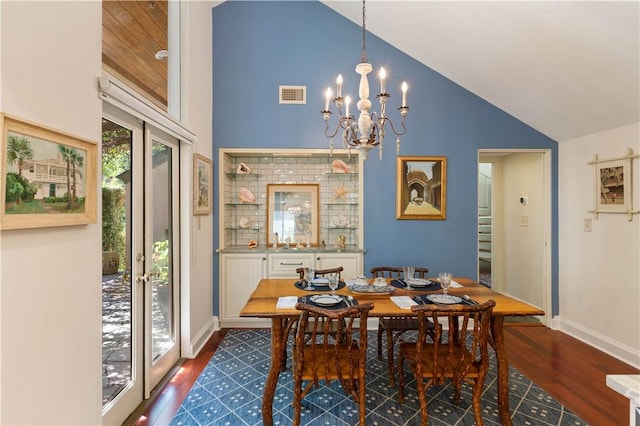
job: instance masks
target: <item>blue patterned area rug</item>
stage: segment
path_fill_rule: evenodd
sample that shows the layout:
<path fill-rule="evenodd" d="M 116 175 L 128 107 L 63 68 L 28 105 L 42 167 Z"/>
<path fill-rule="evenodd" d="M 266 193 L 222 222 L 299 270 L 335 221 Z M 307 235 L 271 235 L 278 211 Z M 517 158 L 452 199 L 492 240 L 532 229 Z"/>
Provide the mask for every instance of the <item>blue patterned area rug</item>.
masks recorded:
<path fill-rule="evenodd" d="M 261 408 L 263 388 L 270 363 L 270 330 L 235 330 L 229 331 L 178 410 L 171 422 L 172 426 L 241 425 L 263 425 Z M 387 361 L 377 359 L 374 332 L 370 331 L 369 338 L 367 368 L 367 424 L 385 426 L 420 425 L 420 410 L 414 380 L 407 377 L 404 404 L 397 403 L 397 388 L 388 387 Z M 515 369 L 510 367 L 510 407 L 514 425 L 584 425 L 585 423 Z M 323 385 L 311 391 L 303 401 L 301 425 L 318 425 L 345 426 L 358 424 L 358 405 L 345 394 L 337 381 L 327 386 Z M 470 388 L 463 387 L 462 401 L 457 406 L 449 401 L 453 393 L 451 386 L 431 387 L 428 393 L 429 425 L 471 425 L 475 424 L 471 404 Z M 293 413 L 291 359 L 289 355 L 287 370 L 280 374 L 273 405 L 274 425 L 291 425 Z M 491 350 L 492 365 L 487 377 L 482 402 L 485 425 L 501 425 L 497 408 L 495 355 Z"/>

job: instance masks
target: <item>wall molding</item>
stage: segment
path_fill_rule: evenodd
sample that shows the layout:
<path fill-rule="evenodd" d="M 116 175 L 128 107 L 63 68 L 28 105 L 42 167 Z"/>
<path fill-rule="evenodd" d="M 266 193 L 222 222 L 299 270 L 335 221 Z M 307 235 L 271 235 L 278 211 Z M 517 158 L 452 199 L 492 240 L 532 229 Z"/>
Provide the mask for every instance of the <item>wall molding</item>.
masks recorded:
<path fill-rule="evenodd" d="M 614 340 L 602 334 L 596 332 L 570 320 L 564 320 L 559 315 L 554 318 L 554 325 L 558 325 L 557 329 L 573 337 L 634 367 L 640 369 L 640 353 L 638 350 Z"/>
<path fill-rule="evenodd" d="M 189 353 L 184 353 L 183 355 L 188 358 L 195 358 L 203 348 L 207 342 L 215 332 L 220 330 L 220 325 L 218 316 L 213 316 L 207 322 L 191 341 L 188 349 Z"/>

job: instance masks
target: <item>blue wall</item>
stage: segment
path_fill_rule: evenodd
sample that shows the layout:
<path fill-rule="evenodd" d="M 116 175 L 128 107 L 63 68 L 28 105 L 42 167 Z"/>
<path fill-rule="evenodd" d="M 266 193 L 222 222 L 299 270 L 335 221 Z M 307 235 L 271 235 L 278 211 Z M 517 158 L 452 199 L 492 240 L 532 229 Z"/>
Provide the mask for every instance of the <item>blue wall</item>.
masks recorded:
<path fill-rule="evenodd" d="M 411 109 L 407 121 L 408 132 L 402 137 L 401 156 L 446 156 L 448 160 L 447 217 L 445 221 L 395 220 L 396 168 L 395 137 L 387 136 L 383 160 L 379 160 L 377 149 L 371 151 L 364 167 L 364 215 L 365 271 L 376 265 L 425 265 L 435 272 L 448 270 L 459 276 L 477 277 L 477 149 L 502 148 L 552 149 L 553 312 L 557 314 L 557 143 L 369 33 L 367 37 L 367 56 L 374 69 L 369 79 L 372 94 L 380 90 L 374 73 L 383 65 L 388 72 L 387 91 L 393 93 L 388 110 L 393 119 L 399 119 L 400 85 L 404 79 L 409 83 L 408 103 Z M 359 77 L 353 70 L 360 60 L 362 28 L 316 1 L 227 1 L 213 9 L 213 128 L 214 168 L 219 165 L 218 149 L 222 147 L 324 148 L 329 145 L 323 135 L 324 125 L 320 112 L 324 106 L 324 92 L 340 72 L 345 79 L 343 91 L 356 98 Z M 278 85 L 307 85 L 307 105 L 278 105 Z M 217 192 L 214 196 L 214 224 L 220 211 Z M 218 247 L 218 233 L 215 227 L 214 246 Z M 379 110 L 377 101 L 373 99 L 373 110 Z M 468 67 L 481 67 L 483 64 L 470 63 Z M 217 271 L 217 254 L 213 269 Z"/>

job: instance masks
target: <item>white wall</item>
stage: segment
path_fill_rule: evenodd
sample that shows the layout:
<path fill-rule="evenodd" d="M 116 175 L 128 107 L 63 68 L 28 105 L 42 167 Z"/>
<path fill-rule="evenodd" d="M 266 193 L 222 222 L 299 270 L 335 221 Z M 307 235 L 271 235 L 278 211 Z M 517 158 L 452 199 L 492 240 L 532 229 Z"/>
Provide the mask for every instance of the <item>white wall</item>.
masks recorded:
<path fill-rule="evenodd" d="M 538 307 L 545 308 L 543 299 L 544 289 L 545 257 L 545 229 L 544 168 L 543 153 L 528 153 L 509 154 L 503 158 L 501 171 L 504 242 L 504 265 L 509 265 L 504 271 L 504 283 L 501 290 Z M 528 201 L 524 206 L 518 201 L 522 195 L 528 197 Z M 524 218 L 528 221 L 525 227 L 521 222 Z"/>
<path fill-rule="evenodd" d="M 197 134 L 197 142 L 194 147 L 194 152 L 212 158 L 212 17 L 212 2 L 189 1 L 184 3 L 186 11 L 182 25 L 186 27 L 186 43 L 183 43 L 183 73 L 185 116 L 185 121 L 188 127 Z M 192 228 L 191 277 L 188 292 L 183 292 L 183 306 L 188 305 L 187 318 L 183 317 L 183 321 L 187 321 L 183 328 L 190 342 L 183 344 L 183 355 L 192 357 L 206 341 L 212 332 L 218 328 L 218 323 L 212 315 L 213 309 L 213 215 L 193 217 Z"/>
<path fill-rule="evenodd" d="M 101 402 L 102 333 L 101 278 L 101 225 L 7 231 L 0 232 L 0 424 L 59 425 L 97 425 L 102 423 Z M 100 143 L 102 103 L 98 95 L 97 78 L 101 73 L 101 2 L 47 1 L 20 2 L 2 0 L 0 7 L 0 111 Z M 187 61 L 183 69 L 187 90 L 185 97 L 185 120 L 189 129 L 196 133 L 198 142 L 194 150 L 211 158 L 211 84 L 211 2 L 185 2 L 188 32 L 183 42 Z M 184 289 L 183 320 L 187 332 L 183 342 L 183 355 L 192 356 L 216 327 L 212 312 L 212 215 L 186 221 L 193 242 L 181 255 L 188 260 L 183 277 L 187 278 Z M 184 207 L 190 216 L 191 208 L 188 201 Z M 181 159 L 181 165 L 191 164 L 190 160 Z"/>
<path fill-rule="evenodd" d="M 617 158 L 625 155 L 627 147 L 631 147 L 636 154 L 640 153 L 640 123 L 626 126 L 564 142 L 559 144 L 559 301 L 559 315 L 556 319 L 560 329 L 640 369 L 640 215 L 634 215 L 630 223 L 625 215 L 600 214 L 597 221 L 588 211 L 594 207 L 594 186 L 593 166 L 587 164 L 597 154 L 600 159 Z M 637 158 L 633 162 L 633 187 L 634 209 L 638 209 L 640 185 L 639 162 Z M 584 218 L 593 218 L 591 233 L 583 230 Z"/>
<path fill-rule="evenodd" d="M 101 226 L 93 225 L 6 231 L 0 232 L 0 338 L 2 343 L 0 365 L 0 423 L 10 425 L 101 425 Z M 101 2 L 24 2 L 2 1 L 0 22 L 1 54 L 0 84 L 2 96 L 0 106 L 2 112 L 98 142 L 101 134 L 101 102 L 97 95 L 96 78 L 101 69 Z"/>

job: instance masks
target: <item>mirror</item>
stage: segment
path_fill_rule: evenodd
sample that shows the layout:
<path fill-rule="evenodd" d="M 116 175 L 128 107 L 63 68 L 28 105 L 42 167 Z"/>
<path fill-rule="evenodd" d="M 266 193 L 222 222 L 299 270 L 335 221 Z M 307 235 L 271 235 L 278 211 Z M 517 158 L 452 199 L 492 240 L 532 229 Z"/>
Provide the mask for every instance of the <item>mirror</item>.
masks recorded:
<path fill-rule="evenodd" d="M 275 243 L 279 245 L 302 243 L 306 245 L 318 245 L 319 225 L 319 184 L 267 184 L 267 241 L 269 246 Z"/>

